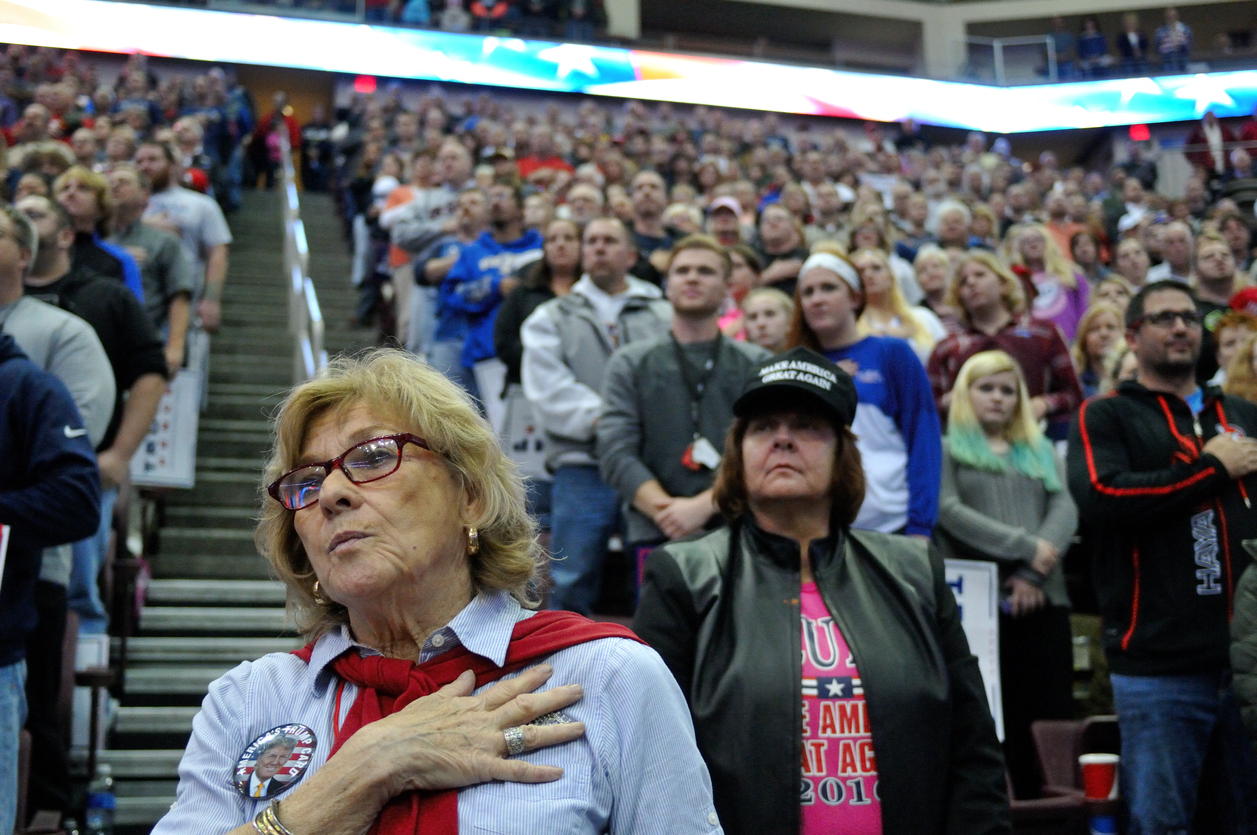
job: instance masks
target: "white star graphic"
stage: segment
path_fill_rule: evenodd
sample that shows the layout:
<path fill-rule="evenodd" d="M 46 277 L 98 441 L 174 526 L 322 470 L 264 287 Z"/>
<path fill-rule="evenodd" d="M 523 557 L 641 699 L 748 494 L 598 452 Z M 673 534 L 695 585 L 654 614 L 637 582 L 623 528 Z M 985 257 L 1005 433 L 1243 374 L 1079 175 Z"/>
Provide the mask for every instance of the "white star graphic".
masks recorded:
<path fill-rule="evenodd" d="M 1195 99 L 1195 115 L 1201 115 L 1215 103 L 1227 106 L 1234 106 L 1235 102 L 1220 82 L 1206 74 L 1197 74 L 1191 80 L 1184 84 L 1175 91 L 1174 96 L 1181 99 Z"/>
<path fill-rule="evenodd" d="M 523 40 L 516 38 L 508 38 L 504 39 L 493 36 L 488 36 L 484 38 L 482 45 L 482 57 L 487 57 L 500 47 L 518 53 L 525 52 L 527 47 Z"/>
<path fill-rule="evenodd" d="M 843 691 L 846 686 L 835 679 L 826 685 L 827 695 L 833 697 L 840 697 L 844 695 Z"/>
<path fill-rule="evenodd" d="M 1126 107 L 1136 94 L 1143 93 L 1158 95 L 1162 92 L 1161 88 L 1152 78 L 1143 77 L 1126 79 L 1118 83 L 1117 87 L 1121 94 L 1120 107 Z"/>
<path fill-rule="evenodd" d="M 592 58 L 598 53 L 594 47 L 574 44 L 563 44 L 537 52 L 537 57 L 542 60 L 552 62 L 557 65 L 557 79 L 564 79 L 573 71 L 579 72 L 591 78 L 599 78 L 599 73 L 593 63 Z"/>

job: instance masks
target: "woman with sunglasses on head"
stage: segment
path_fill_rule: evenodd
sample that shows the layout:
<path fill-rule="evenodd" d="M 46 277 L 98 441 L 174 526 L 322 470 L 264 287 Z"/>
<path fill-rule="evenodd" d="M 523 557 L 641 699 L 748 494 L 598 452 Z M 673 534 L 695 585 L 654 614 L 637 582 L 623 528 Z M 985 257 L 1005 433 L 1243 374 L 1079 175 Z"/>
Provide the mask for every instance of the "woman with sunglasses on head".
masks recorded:
<path fill-rule="evenodd" d="M 465 394 L 431 367 L 398 351 L 379 350 L 357 358 L 336 360 L 325 375 L 297 386 L 280 409 L 257 542 L 286 588 L 292 613 L 308 644 L 296 653 L 277 653 L 241 665 L 210 685 L 182 763 L 177 801 L 153 832 L 322 835 L 493 832 L 499 833 L 720 832 L 707 771 L 698 753 L 683 697 L 661 659 L 626 630 L 593 623 L 571 613 L 538 612 L 536 526 L 526 513 L 521 480 Z M 273 778 L 288 784 L 254 799 L 241 786 L 270 739 L 281 732 L 302 741 L 301 753 Z"/>

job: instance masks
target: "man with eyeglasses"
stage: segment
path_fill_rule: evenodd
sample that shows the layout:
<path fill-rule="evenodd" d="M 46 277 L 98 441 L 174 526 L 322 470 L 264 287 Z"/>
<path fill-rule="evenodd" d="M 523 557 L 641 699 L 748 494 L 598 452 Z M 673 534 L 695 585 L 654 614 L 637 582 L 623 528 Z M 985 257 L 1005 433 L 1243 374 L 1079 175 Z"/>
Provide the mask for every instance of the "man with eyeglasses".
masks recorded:
<path fill-rule="evenodd" d="M 1128 802 L 1131 834 L 1190 831 L 1204 762 L 1210 749 L 1221 752 L 1213 785 L 1225 819 L 1257 821 L 1257 759 L 1244 731 L 1234 692 L 1228 654 L 1230 614 L 1235 583 L 1251 561 L 1240 543 L 1257 535 L 1257 517 L 1250 498 L 1257 494 L 1257 406 L 1196 383 L 1196 369 L 1202 341 L 1202 319 L 1193 290 L 1175 280 L 1152 282 L 1134 295 L 1126 314 L 1127 340 L 1138 362 L 1138 381 L 1125 381 L 1115 393 L 1085 402 L 1068 441 L 1069 482 L 1090 551 L 1122 741 L 1121 792 Z"/>

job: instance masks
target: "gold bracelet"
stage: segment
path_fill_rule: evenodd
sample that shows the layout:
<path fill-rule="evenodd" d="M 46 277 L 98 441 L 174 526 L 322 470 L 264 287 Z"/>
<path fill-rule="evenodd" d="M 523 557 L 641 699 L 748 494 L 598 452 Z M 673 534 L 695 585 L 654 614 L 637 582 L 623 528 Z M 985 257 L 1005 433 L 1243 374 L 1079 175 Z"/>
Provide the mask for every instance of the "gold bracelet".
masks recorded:
<path fill-rule="evenodd" d="M 253 821 L 254 829 L 261 835 L 295 835 L 279 821 L 278 814 L 279 801 L 266 807 Z"/>

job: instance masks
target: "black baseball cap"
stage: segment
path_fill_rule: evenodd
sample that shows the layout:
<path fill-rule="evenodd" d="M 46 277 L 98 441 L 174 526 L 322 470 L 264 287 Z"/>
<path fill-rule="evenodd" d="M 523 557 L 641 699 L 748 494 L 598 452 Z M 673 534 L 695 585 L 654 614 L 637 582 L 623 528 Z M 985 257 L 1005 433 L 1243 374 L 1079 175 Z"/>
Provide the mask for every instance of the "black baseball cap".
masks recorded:
<path fill-rule="evenodd" d="M 848 374 L 820 354 L 805 347 L 797 347 L 762 362 L 755 366 L 733 406 L 735 416 L 744 417 L 767 406 L 784 405 L 802 399 L 813 405 L 818 405 L 840 425 L 849 427 L 854 420 L 858 399 L 854 383 Z"/>

